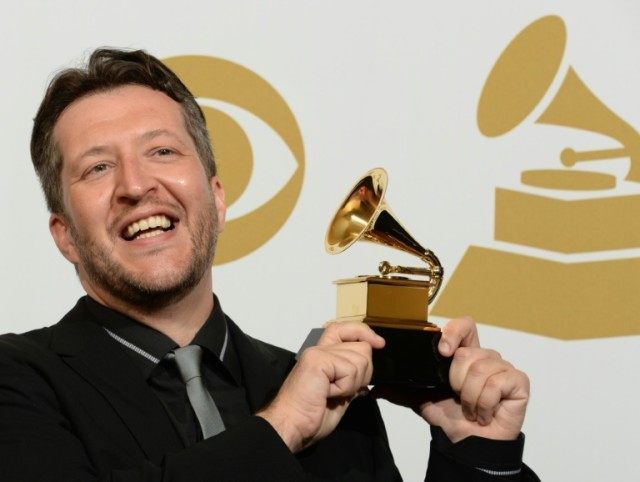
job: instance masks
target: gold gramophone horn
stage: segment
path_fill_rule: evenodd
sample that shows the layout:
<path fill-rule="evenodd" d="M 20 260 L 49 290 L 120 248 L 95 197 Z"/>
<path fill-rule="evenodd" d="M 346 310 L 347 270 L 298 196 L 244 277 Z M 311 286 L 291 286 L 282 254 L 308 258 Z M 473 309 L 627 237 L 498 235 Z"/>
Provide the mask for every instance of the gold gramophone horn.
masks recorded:
<path fill-rule="evenodd" d="M 392 247 L 419 257 L 427 264 L 426 268 L 394 266 L 385 261 L 380 263 L 379 271 L 382 276 L 389 276 L 393 273 L 420 275 L 427 276 L 429 283 L 429 303 L 436 296 L 442 281 L 443 269 L 438 259 L 432 251 L 421 246 L 397 220 L 384 200 L 387 184 L 387 172 L 380 167 L 366 173 L 353 187 L 336 212 L 327 230 L 325 241 L 325 249 L 330 254 L 339 254 L 358 240 L 364 240 Z"/>

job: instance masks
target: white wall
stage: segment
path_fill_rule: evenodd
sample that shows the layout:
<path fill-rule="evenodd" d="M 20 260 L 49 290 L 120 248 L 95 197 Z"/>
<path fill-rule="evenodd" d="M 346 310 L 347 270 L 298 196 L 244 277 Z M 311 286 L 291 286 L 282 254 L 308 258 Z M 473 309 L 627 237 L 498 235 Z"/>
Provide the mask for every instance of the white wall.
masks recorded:
<path fill-rule="evenodd" d="M 0 332 L 24 330 L 56 322 L 82 293 L 72 269 L 55 250 L 47 229 L 47 214 L 27 152 L 31 123 L 51 72 L 79 61 L 86 52 L 103 45 L 144 48 L 159 57 L 196 54 L 225 58 L 246 66 L 270 82 L 286 99 L 300 125 L 306 149 L 306 172 L 302 192 L 292 216 L 275 238 L 249 256 L 214 269 L 215 288 L 230 316 L 251 334 L 295 350 L 309 330 L 333 316 L 335 278 L 374 271 L 380 259 L 407 260 L 375 246 L 356 246 L 340 256 L 330 257 L 323 252 L 324 231 L 330 216 L 352 182 L 372 166 L 386 166 L 390 176 L 388 200 L 404 224 L 419 239 L 434 250 L 451 273 L 469 244 L 493 246 L 493 191 L 497 185 L 516 185 L 522 169 L 550 166 L 568 139 L 597 148 L 609 146 L 598 136 L 525 122 L 508 136 L 488 140 L 478 132 L 474 114 L 482 85 L 497 56 L 520 29 L 545 14 L 562 16 L 568 28 L 568 43 L 563 65 L 571 64 L 600 99 L 638 130 L 640 126 L 640 64 L 638 60 L 640 5 L 633 1 L 590 2 L 525 0 L 393 2 L 199 1 L 180 8 L 177 2 L 142 1 L 78 2 L 64 0 L 53 2 L 13 2 L 4 5 L 0 23 L 3 41 L 1 86 L 3 110 L 0 119 L 4 162 L 0 182 L 0 214 L 5 226 L 0 237 L 0 307 Z M 524 430 L 527 436 L 525 459 L 545 481 L 640 480 L 640 472 L 633 460 L 638 450 L 639 340 L 637 336 L 566 342 L 481 324 L 481 340 L 530 374 L 533 394 Z M 383 409 L 397 463 L 407 481 L 422 480 L 428 452 L 428 430 L 409 411 L 385 405 Z M 286 163 L 256 151 L 254 181 L 263 185 L 242 203 L 257 206 L 270 194 L 263 187 L 283 185 L 287 178 Z M 622 160 L 610 163 L 612 172 L 619 172 Z M 640 257 L 638 250 L 625 253 Z"/>

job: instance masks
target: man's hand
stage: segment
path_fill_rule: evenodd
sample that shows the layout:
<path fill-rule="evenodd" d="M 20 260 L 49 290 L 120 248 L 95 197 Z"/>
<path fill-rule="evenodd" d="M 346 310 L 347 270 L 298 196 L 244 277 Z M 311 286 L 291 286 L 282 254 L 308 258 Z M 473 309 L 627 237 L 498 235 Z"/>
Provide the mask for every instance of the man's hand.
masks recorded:
<path fill-rule="evenodd" d="M 438 347 L 441 354 L 445 356 L 453 356 L 449 378 L 453 390 L 458 395 L 458 399 L 450 398 L 434 402 L 429 400 L 418 407 L 418 411 L 428 423 L 440 426 L 451 440 L 455 442 L 472 435 L 499 440 L 511 440 L 516 438 L 521 430 L 529 397 L 529 380 L 526 374 L 516 369 L 495 351 L 481 348 L 475 322 L 469 318 L 458 318 L 450 321 L 443 329 L 443 333 Z"/>
<path fill-rule="evenodd" d="M 349 404 L 361 391 L 366 389 L 372 375 L 372 349 L 383 348 L 384 340 L 373 332 L 366 324 L 354 322 L 333 322 L 328 324 L 317 345 L 304 351 L 274 399 L 268 406 L 257 414 L 267 420 L 271 424 L 294 453 L 299 451 L 330 434 L 343 416 Z"/>
<path fill-rule="evenodd" d="M 433 399 L 430 394 L 402 393 L 388 388 L 374 389 L 374 396 L 387 399 L 391 402 L 411 407 L 430 424 L 440 426 L 452 441 L 456 442 L 472 435 L 498 440 L 514 440 L 520 433 L 529 397 L 529 380 L 526 374 L 516 369 L 495 351 L 481 348 L 475 323 L 471 318 L 458 318 L 450 321 L 442 330 L 442 337 L 438 347 L 441 354 L 446 357 L 453 356 L 449 374 L 449 380 L 456 397 Z"/>

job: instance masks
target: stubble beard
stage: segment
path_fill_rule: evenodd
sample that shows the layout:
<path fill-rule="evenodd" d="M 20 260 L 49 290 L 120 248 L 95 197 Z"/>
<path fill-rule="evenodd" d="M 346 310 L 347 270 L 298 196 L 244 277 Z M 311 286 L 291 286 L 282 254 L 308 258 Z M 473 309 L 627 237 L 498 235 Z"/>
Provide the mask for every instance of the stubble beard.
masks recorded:
<path fill-rule="evenodd" d="M 178 271 L 174 280 L 163 283 L 137 275 L 110 257 L 108 252 L 93 240 L 81 234 L 73 223 L 70 223 L 70 231 L 75 242 L 82 266 L 92 283 L 122 303 L 138 311 L 149 314 L 153 314 L 182 299 L 198 284 L 209 269 L 214 258 L 218 235 L 217 224 L 217 211 L 213 199 L 209 209 L 204 209 L 195 221 L 193 229 L 190 233 L 192 252 L 188 264 Z M 155 253 L 159 263 L 162 263 L 162 252 Z"/>

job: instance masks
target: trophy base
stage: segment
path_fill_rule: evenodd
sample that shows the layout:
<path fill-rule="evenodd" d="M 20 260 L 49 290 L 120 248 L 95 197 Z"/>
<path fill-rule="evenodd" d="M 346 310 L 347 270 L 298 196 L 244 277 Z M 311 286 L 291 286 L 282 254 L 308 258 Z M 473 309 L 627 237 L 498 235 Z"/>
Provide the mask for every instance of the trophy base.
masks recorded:
<path fill-rule="evenodd" d="M 445 394 L 449 394 L 451 390 L 449 382 L 449 370 L 452 359 L 441 356 L 437 348 L 441 335 L 439 330 L 422 331 L 421 330 L 383 327 L 370 325 L 373 330 L 385 339 L 385 348 L 373 351 L 373 375 L 370 385 L 388 386 L 420 391 L 428 390 Z M 316 328 L 311 330 L 297 353 L 298 358 L 307 347 L 316 345 L 324 329 Z"/>
<path fill-rule="evenodd" d="M 371 384 L 398 387 L 414 390 L 435 390 L 450 391 L 449 378 L 449 370 L 452 359 L 441 356 L 437 348 L 441 335 L 441 331 L 424 331 L 408 329 L 383 327 L 370 325 L 373 330 L 385 339 L 386 343 L 384 348 L 373 351 L 373 364 L 374 368 Z"/>

